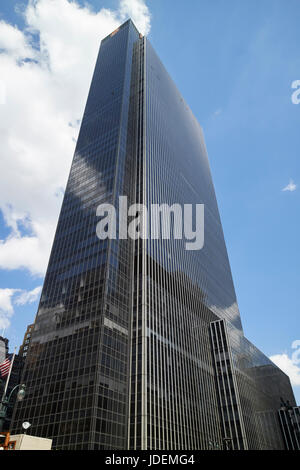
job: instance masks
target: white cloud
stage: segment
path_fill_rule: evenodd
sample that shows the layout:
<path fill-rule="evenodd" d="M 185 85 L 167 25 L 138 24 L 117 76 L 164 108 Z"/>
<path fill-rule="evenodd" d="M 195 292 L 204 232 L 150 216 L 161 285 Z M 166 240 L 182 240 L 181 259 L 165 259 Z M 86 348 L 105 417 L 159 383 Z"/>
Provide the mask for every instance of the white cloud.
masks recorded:
<path fill-rule="evenodd" d="M 41 229 L 36 231 L 34 236 L 20 236 L 16 235 L 8 237 L 5 241 L 0 241 L 0 264 L 2 268 L 11 269 L 11 270 L 23 268 L 27 269 L 32 273 L 42 276 L 49 257 L 49 251 L 55 226 L 55 220 L 52 225 L 48 224 L 47 223 L 48 233 Z"/>
<path fill-rule="evenodd" d="M 15 293 L 19 291 L 18 289 L 10 289 L 6 288 L 4 289 L 0 289 L 0 330 L 6 329 L 10 324 L 10 319 L 14 312 L 13 304 L 12 302 L 12 298 Z"/>
<path fill-rule="evenodd" d="M 297 189 L 297 185 L 292 181 L 294 180 L 290 180 L 289 184 L 281 190 L 284 191 L 288 191 L 292 192 L 296 190 Z"/>
<path fill-rule="evenodd" d="M 121 18 L 125 19 L 130 16 L 136 24 L 139 31 L 143 34 L 147 35 L 150 31 L 151 25 L 150 26 L 151 17 L 147 6 L 143 0 L 122 0 L 120 3 L 120 8 Z"/>
<path fill-rule="evenodd" d="M 300 386 L 300 360 L 298 359 L 299 353 L 299 349 L 293 353 L 291 359 L 287 353 L 279 354 L 271 356 L 270 359 L 284 372 L 288 375 L 290 379 L 293 386 Z"/>
<path fill-rule="evenodd" d="M 26 36 L 20 31 L 16 28 L 9 24 L 3 21 L 0 21 L 0 40 L 1 48 L 5 49 L 10 55 L 16 58 L 22 57 L 26 57 L 33 58 L 37 55 L 31 47 Z"/>
<path fill-rule="evenodd" d="M 20 289 L 11 289 L 7 288 L 3 289 L 0 289 L 0 330 L 8 328 L 10 324 L 10 319 L 14 313 L 14 305 L 19 305 L 17 306 L 23 305 L 37 301 L 41 291 L 42 286 L 38 286 L 32 290 L 28 291 Z"/>
<path fill-rule="evenodd" d="M 24 291 L 16 298 L 15 303 L 17 305 L 23 305 L 32 303 L 38 300 L 40 294 L 42 289 L 42 286 L 39 286 L 30 291 Z"/>
<path fill-rule="evenodd" d="M 103 8 L 96 13 L 86 2 L 84 7 L 71 0 L 30 0 L 24 11 L 26 27 L 23 31 L 1 20 L 0 25 L 0 63 L 1 77 L 0 122 L 0 209 L 11 232 L 7 238 L 0 241 L 0 269 L 28 269 L 32 275 L 43 275 L 46 268 L 62 198 L 61 188 L 65 187 L 79 127 L 78 123 L 82 115 L 101 39 L 115 29 L 130 16 L 143 35 L 150 30 L 150 15 L 144 0 L 120 0 L 117 10 Z"/>

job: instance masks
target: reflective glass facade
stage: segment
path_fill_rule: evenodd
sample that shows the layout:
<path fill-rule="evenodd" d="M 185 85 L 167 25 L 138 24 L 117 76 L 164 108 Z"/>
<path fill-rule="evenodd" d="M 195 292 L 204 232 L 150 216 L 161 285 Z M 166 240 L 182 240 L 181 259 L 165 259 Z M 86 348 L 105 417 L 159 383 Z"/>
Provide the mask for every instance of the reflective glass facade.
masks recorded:
<path fill-rule="evenodd" d="M 126 241 L 100 241 L 96 235 L 96 207 L 103 202 L 115 203 L 119 194 L 130 196 L 132 171 L 127 156 L 127 143 L 130 139 L 129 130 L 129 113 L 133 46 L 140 36 L 132 23 L 128 22 L 102 42 L 82 122 L 50 258 L 26 363 L 25 377 L 28 393 L 24 403 L 16 411 L 14 428 L 20 430 L 25 417 L 32 423 L 32 434 L 40 436 L 52 436 L 55 449 L 73 449 L 126 448 L 127 442 L 129 321 L 130 315 L 130 244 Z"/>
<path fill-rule="evenodd" d="M 13 428 L 16 433 L 24 420 L 31 421 L 34 435 L 52 438 L 56 449 L 219 449 L 229 445 L 234 449 L 281 448 L 282 443 L 278 421 L 273 419 L 279 407 L 281 395 L 294 402 L 288 378 L 244 337 L 202 131 L 198 123 L 148 41 L 140 36 L 130 19 L 102 42 L 78 139 L 26 362 L 24 378 L 28 391 L 26 398 L 16 409 Z M 117 208 L 120 195 L 128 196 L 129 203 L 156 204 L 205 204 L 205 238 L 203 250 L 187 251 L 184 239 L 99 240 L 96 235 L 96 208 L 101 203 L 112 203 Z M 263 435 L 268 428 L 276 429 L 267 443 Z"/>

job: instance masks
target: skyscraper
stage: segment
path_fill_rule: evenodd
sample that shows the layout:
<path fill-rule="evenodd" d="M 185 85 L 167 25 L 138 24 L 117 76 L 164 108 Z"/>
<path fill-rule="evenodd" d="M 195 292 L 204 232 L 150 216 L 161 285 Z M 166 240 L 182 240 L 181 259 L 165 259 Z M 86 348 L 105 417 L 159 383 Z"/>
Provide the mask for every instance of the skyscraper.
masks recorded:
<path fill-rule="evenodd" d="M 243 449 L 284 448 L 277 415 L 281 396 L 295 404 L 289 378 L 248 341 L 244 336 L 202 131 L 200 126 L 147 39 L 139 34 L 130 19 L 102 41 L 76 147 L 27 357 L 23 381 L 27 387 L 27 397 L 16 408 L 13 429 L 16 433 L 25 419 L 32 423 L 32 434 L 51 438 L 56 449 L 208 449 L 226 448 Z M 126 239 L 119 237 L 100 241 L 96 234 L 97 207 L 104 202 L 119 209 L 119 196 L 126 196 L 129 204 L 186 205 L 205 204 L 204 247 L 198 250 L 188 250 L 184 240 L 173 237 Z"/>

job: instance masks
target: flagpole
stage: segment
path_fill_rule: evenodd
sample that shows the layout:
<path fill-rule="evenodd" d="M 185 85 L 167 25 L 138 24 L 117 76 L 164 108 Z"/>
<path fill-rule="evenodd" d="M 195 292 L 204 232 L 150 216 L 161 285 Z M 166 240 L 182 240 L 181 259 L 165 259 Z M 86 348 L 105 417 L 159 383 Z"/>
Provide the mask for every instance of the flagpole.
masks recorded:
<path fill-rule="evenodd" d="M 16 346 L 15 348 L 12 360 L 10 366 L 9 372 L 7 378 L 4 390 L 1 402 L 3 402 L 5 399 L 8 386 L 12 369 L 15 357 L 16 351 Z"/>

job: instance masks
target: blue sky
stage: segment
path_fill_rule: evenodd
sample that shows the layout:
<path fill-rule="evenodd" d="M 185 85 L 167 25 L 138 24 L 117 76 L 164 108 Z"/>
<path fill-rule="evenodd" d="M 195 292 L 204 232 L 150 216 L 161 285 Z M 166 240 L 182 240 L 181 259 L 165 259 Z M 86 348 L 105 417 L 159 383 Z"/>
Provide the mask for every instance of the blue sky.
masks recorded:
<path fill-rule="evenodd" d="M 150 29 L 149 38 L 204 130 L 242 321 L 246 336 L 267 355 L 273 357 L 293 375 L 297 400 L 300 404 L 300 373 L 292 343 L 300 338 L 300 269 L 300 255 L 298 245 L 300 234 L 299 208 L 300 198 L 300 104 L 292 104 L 292 82 L 300 79 L 299 29 L 300 4 L 298 0 L 191 0 L 147 0 L 148 10 L 140 10 L 143 0 L 127 0 L 127 10 L 120 10 L 120 2 L 116 0 L 77 2 L 90 5 L 89 13 L 76 9 L 70 31 L 82 16 L 79 34 L 83 41 L 88 34 L 81 25 L 86 19 L 97 32 L 96 18 L 99 23 L 99 36 L 95 36 L 95 43 L 110 31 L 110 27 L 130 13 L 140 28 Z M 49 181 L 49 199 L 45 198 L 44 208 L 51 220 L 48 236 L 42 233 L 43 214 L 35 201 L 40 197 L 37 189 L 31 206 L 26 211 L 16 193 L 29 192 L 25 178 L 17 186 L 10 185 L 3 197 L 0 189 L 0 239 L 4 245 L 0 251 L 0 289 L 17 289 L 13 294 L 6 291 L 2 312 L 11 324 L 4 330 L 12 346 L 20 344 L 27 324 L 32 322 L 36 313 L 38 296 L 32 291 L 42 285 L 44 269 L 34 257 L 41 253 L 47 258 L 62 196 L 54 189 L 64 187 L 78 129 L 74 123 L 59 136 L 55 153 L 62 168 L 61 174 L 54 173 Z M 55 36 L 67 47 L 67 56 L 79 46 L 64 41 L 53 11 L 47 11 L 49 0 L 38 0 L 47 13 L 47 23 L 42 11 L 26 18 L 15 10 L 18 1 L 3 0 L 0 7 L 0 20 L 18 28 L 26 39 L 25 43 L 12 34 L 13 45 L 5 43 L 0 29 L 0 56 L 4 54 L 7 60 L 1 63 L 10 72 L 22 73 L 8 65 L 9 55 L 26 54 L 19 49 L 27 48 L 40 37 L 45 39 L 52 76 L 32 68 L 30 77 L 42 94 L 44 83 L 62 83 L 60 91 L 55 84 L 49 98 L 59 101 L 71 76 L 59 61 Z M 76 84 L 78 103 L 66 99 L 65 108 L 58 108 L 62 120 L 80 118 L 87 93 L 95 55 L 93 51 L 85 74 Z M 25 255 L 22 262 L 8 260 L 4 252 L 6 240 L 13 236 L 23 242 L 26 237 L 36 236 L 37 247 L 28 261 Z M 32 131 L 32 143 L 22 138 L 17 150 L 27 148 L 40 153 L 47 142 L 36 142 L 37 136 Z M 28 87 L 28 101 L 22 96 L 22 107 L 30 107 L 30 91 Z M 16 245 L 12 253 L 22 253 L 27 245 Z M 24 34 L 24 27 L 29 24 L 34 35 Z M 7 120 L 7 115 L 2 114 L 0 133 Z M 17 151 L 10 143 L 8 147 L 13 159 Z M 292 180 L 292 191 L 283 191 Z M 13 310 L 6 311 L 8 297 Z M 48 121 L 43 124 L 46 130 L 53 125 Z M 104 14 L 103 7 L 111 13 L 108 19 Z M 79 60 L 87 60 L 84 54 L 78 53 Z M 19 113 L 16 97 L 13 110 Z M 1 186 L 6 174 L 2 171 L 0 178 Z M 36 178 L 44 179 L 41 169 Z M 54 0 L 64 5 L 68 0 Z M 85 52 L 92 42 L 87 40 Z M 20 132 L 16 127 L 15 134 L 19 138 Z"/>

